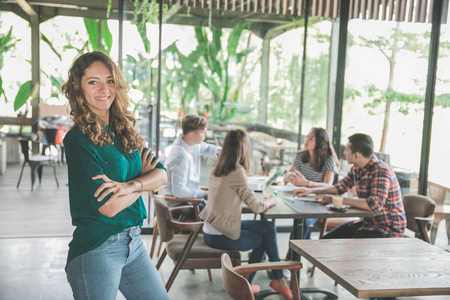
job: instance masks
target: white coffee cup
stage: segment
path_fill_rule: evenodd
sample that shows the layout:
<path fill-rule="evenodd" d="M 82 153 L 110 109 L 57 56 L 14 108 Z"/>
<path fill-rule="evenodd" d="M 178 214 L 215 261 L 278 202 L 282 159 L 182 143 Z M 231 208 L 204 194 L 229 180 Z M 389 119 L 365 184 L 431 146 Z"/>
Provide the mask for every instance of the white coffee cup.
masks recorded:
<path fill-rule="evenodd" d="M 333 195 L 332 198 L 332 202 L 334 207 L 337 208 L 341 208 L 342 206 L 343 201 L 343 197 L 341 196 Z"/>

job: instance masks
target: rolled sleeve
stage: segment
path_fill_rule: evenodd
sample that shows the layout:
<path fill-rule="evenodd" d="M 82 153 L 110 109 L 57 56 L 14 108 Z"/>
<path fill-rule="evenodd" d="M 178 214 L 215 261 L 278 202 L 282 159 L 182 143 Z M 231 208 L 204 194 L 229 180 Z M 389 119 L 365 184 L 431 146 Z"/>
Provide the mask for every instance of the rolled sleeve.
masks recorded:
<path fill-rule="evenodd" d="M 353 188 L 354 184 L 354 180 L 352 178 L 352 172 L 350 171 L 343 179 L 334 185 L 337 190 L 339 195 L 343 194 L 352 188 Z"/>
<path fill-rule="evenodd" d="M 371 210 L 376 214 L 380 213 L 380 212 L 385 205 L 388 198 L 391 181 L 389 174 L 386 169 L 378 169 L 373 175 L 372 183 L 369 197 L 367 199 L 367 203 Z"/>

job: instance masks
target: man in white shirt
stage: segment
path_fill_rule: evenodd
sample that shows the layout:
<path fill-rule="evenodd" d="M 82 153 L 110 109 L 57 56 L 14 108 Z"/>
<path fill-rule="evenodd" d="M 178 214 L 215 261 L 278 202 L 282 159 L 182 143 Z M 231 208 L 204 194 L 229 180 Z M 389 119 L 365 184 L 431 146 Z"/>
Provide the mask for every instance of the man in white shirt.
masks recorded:
<path fill-rule="evenodd" d="M 219 154 L 221 147 L 208 144 L 204 142 L 207 132 L 207 120 L 203 117 L 195 115 L 185 115 L 182 120 L 182 135 L 176 138 L 173 144 L 170 152 L 164 163 L 167 171 L 167 182 L 161 191 L 165 195 L 174 196 L 178 198 L 200 198 L 207 199 L 207 191 L 202 190 L 199 185 L 200 173 L 200 156 L 213 157 Z M 181 202 L 169 201 L 168 206 L 172 207 L 185 204 Z M 200 204 L 200 210 L 205 206 Z"/>

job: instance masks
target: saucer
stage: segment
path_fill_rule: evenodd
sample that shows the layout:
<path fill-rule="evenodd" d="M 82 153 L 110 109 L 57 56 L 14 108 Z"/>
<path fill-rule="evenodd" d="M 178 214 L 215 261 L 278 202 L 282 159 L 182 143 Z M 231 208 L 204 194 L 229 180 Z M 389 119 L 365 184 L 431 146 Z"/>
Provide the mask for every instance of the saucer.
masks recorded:
<path fill-rule="evenodd" d="M 340 207 L 342 208 L 336 208 L 332 205 L 334 204 L 329 204 L 325 206 L 327 207 L 327 208 L 334 211 L 341 212 L 345 212 L 350 206 L 348 205 L 344 205 L 344 204 Z"/>

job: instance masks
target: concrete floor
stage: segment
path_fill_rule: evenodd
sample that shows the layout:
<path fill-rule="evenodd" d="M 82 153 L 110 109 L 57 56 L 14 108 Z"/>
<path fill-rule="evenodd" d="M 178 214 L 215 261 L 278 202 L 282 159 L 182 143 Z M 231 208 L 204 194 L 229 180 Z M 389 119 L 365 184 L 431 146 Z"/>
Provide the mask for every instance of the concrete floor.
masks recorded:
<path fill-rule="evenodd" d="M 17 181 L 20 173 L 20 164 L 8 165 L 7 173 L 0 175 L 0 300 L 38 300 L 72 299 L 71 289 L 66 280 L 64 269 L 68 247 L 73 229 L 70 218 L 67 183 L 67 169 L 65 165 L 56 167 L 60 186 L 57 189 L 51 167 L 45 167 L 43 177 L 42 184 L 36 183 L 34 191 L 31 191 L 30 167 L 26 167 L 23 176 L 20 188 L 16 188 Z M 194 275 L 189 271 L 182 270 L 178 275 L 169 293 L 170 299 L 230 299 L 223 290 L 220 270 L 212 270 L 213 282 L 209 282 L 206 270 L 197 270 Z M 337 293 L 340 299 L 347 300 L 357 299 L 340 286 L 334 286 L 334 281 L 317 269 L 314 278 L 310 278 L 306 267 L 308 263 L 303 261 L 305 267 L 302 271 L 300 286 L 305 287 L 315 286 L 329 289 Z M 281 232 L 278 236 L 280 255 L 282 258 L 288 249 L 289 233 Z M 265 272 L 259 272 L 256 277 L 254 283 L 259 284 L 262 289 L 269 289 L 270 280 Z M 164 262 L 160 271 L 161 276 L 166 283 L 174 264 L 167 258 Z M 447 245 L 443 227 L 439 227 L 436 246 L 445 249 Z M 398 300 L 437 300 L 450 299 L 450 296 L 440 297 L 403 297 Z M 149 250 L 152 236 L 147 234 L 142 236 L 145 245 Z M 311 294 L 312 299 L 325 299 L 323 294 Z M 279 296 L 273 296 L 266 299 L 283 299 Z M 116 299 L 124 299 L 120 292 Z M 243 259 L 247 258 L 247 253 L 243 253 Z M 317 233 L 313 233 L 313 238 L 317 238 Z M 277 225 L 284 225 L 277 221 Z"/>

